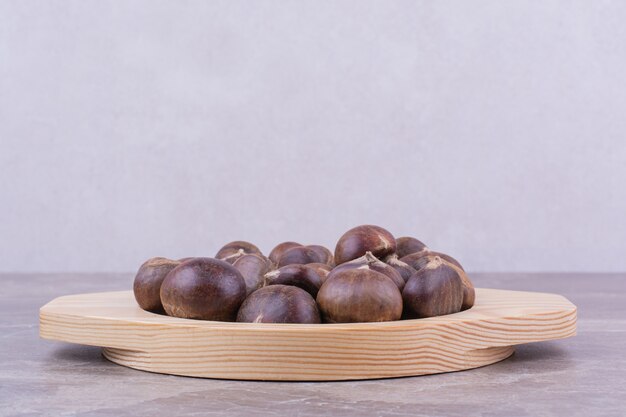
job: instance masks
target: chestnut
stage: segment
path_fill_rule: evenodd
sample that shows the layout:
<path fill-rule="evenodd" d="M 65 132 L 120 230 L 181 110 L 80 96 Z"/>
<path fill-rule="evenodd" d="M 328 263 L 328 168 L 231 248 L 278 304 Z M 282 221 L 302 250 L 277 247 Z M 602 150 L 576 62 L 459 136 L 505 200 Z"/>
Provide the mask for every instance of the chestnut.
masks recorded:
<path fill-rule="evenodd" d="M 422 318 L 438 316 L 460 312 L 463 301 L 463 287 L 461 278 L 456 268 L 438 256 L 433 256 L 426 265 L 415 273 L 406 284 L 402 294 L 404 309 L 404 317 L 409 318 Z"/>
<path fill-rule="evenodd" d="M 168 273 L 182 262 L 161 257 L 155 257 L 148 260 L 141 265 L 134 279 L 133 289 L 135 298 L 139 306 L 144 310 L 159 313 L 163 313 L 163 307 L 160 297 L 160 291 L 162 283 Z"/>
<path fill-rule="evenodd" d="M 389 265 L 376 258 L 369 250 L 364 256 L 342 264 L 336 267 L 331 271 L 330 276 L 331 276 L 344 270 L 360 268 L 363 269 L 370 269 L 374 271 L 379 272 L 390 278 L 399 289 L 401 292 L 405 284 L 405 282 L 399 272 Z"/>
<path fill-rule="evenodd" d="M 395 269 L 401 276 L 405 282 L 417 271 L 413 267 L 406 263 L 402 261 L 398 258 L 397 254 L 393 254 L 385 258 L 384 262 L 388 265 Z"/>
<path fill-rule="evenodd" d="M 336 265 L 338 265 L 360 257 L 369 251 L 376 257 L 381 259 L 395 252 L 396 248 L 396 244 L 395 239 L 390 232 L 378 226 L 372 225 L 362 225 L 351 229 L 341 236 L 336 246 L 334 258 Z"/>
<path fill-rule="evenodd" d="M 386 276 L 373 270 L 356 268 L 341 271 L 328 277 L 320 289 L 316 299 L 324 321 L 331 323 L 364 322 L 376 322 L 398 320 L 402 314 L 402 296 L 396 285 Z"/>
<path fill-rule="evenodd" d="M 281 267 L 277 270 L 269 272 L 264 276 L 264 286 L 279 285 L 289 285 L 301 288 L 309 293 L 314 297 L 316 296 L 322 284 L 322 280 L 315 268 L 312 268 L 307 265 L 297 264 L 292 264 Z"/>
<path fill-rule="evenodd" d="M 220 259 L 232 264 L 238 258 L 246 254 L 253 254 L 262 255 L 262 253 L 258 247 L 251 243 L 244 241 L 234 241 L 225 245 L 219 250 L 215 256 L 216 259 Z"/>
<path fill-rule="evenodd" d="M 284 252 L 292 248 L 297 247 L 304 246 L 299 243 L 291 241 L 287 241 L 279 244 L 274 247 L 268 256 L 272 263 L 276 265 L 278 264 L 280 258 Z"/>
<path fill-rule="evenodd" d="M 270 270 L 270 262 L 267 258 L 254 254 L 247 254 L 238 258 L 232 265 L 241 273 L 245 281 L 246 287 L 246 295 L 248 295 L 262 286 L 265 274 Z"/>
<path fill-rule="evenodd" d="M 234 321 L 238 310 L 246 295 L 246 284 L 244 279 L 237 269 L 225 261 L 209 258 L 194 258 L 179 265 L 168 273 L 161 286 L 160 296 L 166 313 L 171 316 L 185 318 L 224 321 Z"/>
<path fill-rule="evenodd" d="M 335 265 L 333 253 L 327 248 L 323 246 L 319 245 L 308 245 L 305 247 L 307 247 L 314 250 L 318 255 L 321 263 L 324 263 L 330 266 L 334 266 Z"/>
<path fill-rule="evenodd" d="M 321 261 L 319 255 L 315 250 L 305 246 L 299 246 L 287 250 L 281 255 L 277 264 L 278 268 L 288 265 L 295 264 L 299 264 L 320 263 Z"/>
<path fill-rule="evenodd" d="M 451 256 L 437 252 L 430 251 L 428 252 L 420 252 L 409 255 L 401 259 L 401 261 L 407 261 L 407 263 L 417 270 L 419 270 L 426 266 L 434 257 L 439 257 L 456 269 L 461 278 L 463 286 L 463 299 L 462 310 L 466 310 L 472 307 L 475 301 L 475 291 L 474 286 L 459 262 Z"/>
<path fill-rule="evenodd" d="M 312 263 L 310 264 L 306 264 L 306 266 L 313 269 L 317 272 L 320 277 L 322 281 L 322 283 L 326 280 L 332 269 L 332 267 L 327 264 L 323 263 Z"/>
<path fill-rule="evenodd" d="M 411 237 L 401 237 L 396 239 L 396 252 L 399 258 L 401 258 L 410 254 L 424 251 L 428 251 L 427 246 L 422 242 L 415 238 Z"/>
<path fill-rule="evenodd" d="M 260 323 L 294 323 L 317 324 L 321 322 L 318 308 L 316 302 L 310 294 L 302 289 L 294 286 L 282 285 L 272 285 L 260 289 L 254 292 L 247 297 L 242 304 L 238 312 L 237 317 L 237 322 Z"/>

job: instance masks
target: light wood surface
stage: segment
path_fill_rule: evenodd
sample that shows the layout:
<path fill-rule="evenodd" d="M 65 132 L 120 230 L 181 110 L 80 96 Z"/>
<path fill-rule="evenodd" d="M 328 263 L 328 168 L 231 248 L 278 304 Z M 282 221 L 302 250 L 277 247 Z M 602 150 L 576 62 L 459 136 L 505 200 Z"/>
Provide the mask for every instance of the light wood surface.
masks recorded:
<path fill-rule="evenodd" d="M 96 293 L 65 296 L 55 299 L 40 309 L 40 334 L 42 338 L 103 347 L 103 356 L 116 363 L 137 369 L 161 373 L 200 377 L 257 380 L 340 380 L 381 378 L 429 374 L 463 370 L 491 364 L 509 357 L 517 344 L 565 338 L 576 334 L 576 307 L 564 297 L 554 294 L 484 289 L 476 289 L 476 305 L 470 310 L 446 316 L 423 319 L 376 323 L 302 325 L 298 324 L 256 324 L 201 321 L 175 318 L 145 312 L 138 307 L 131 291 Z"/>

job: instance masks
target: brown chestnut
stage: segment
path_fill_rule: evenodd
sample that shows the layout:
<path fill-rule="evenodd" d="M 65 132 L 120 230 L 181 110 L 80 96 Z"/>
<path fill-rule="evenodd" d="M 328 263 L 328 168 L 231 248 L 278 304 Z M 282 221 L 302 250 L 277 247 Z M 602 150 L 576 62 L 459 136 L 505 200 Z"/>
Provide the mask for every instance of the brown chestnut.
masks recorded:
<path fill-rule="evenodd" d="M 400 260 L 396 254 L 392 254 L 385 258 L 385 263 L 395 269 L 401 276 L 405 282 L 417 271 L 413 267 L 406 263 Z"/>
<path fill-rule="evenodd" d="M 396 248 L 396 244 L 395 239 L 390 232 L 378 226 L 372 225 L 362 225 L 349 230 L 338 240 L 335 250 L 335 263 L 338 265 L 360 257 L 369 251 L 376 257 L 381 259 L 395 252 Z"/>
<path fill-rule="evenodd" d="M 306 264 L 306 266 L 313 269 L 317 272 L 320 277 L 322 281 L 322 283 L 326 280 L 332 269 L 332 267 L 327 264 L 323 263 L 312 263 L 310 264 Z"/>
<path fill-rule="evenodd" d="M 291 241 L 287 241 L 279 244 L 274 247 L 270 253 L 268 257 L 273 264 L 276 265 L 278 264 L 280 258 L 284 252 L 295 247 L 304 246 L 299 243 Z"/>
<path fill-rule="evenodd" d="M 312 268 L 307 265 L 297 264 L 291 264 L 265 274 L 264 279 L 264 286 L 279 285 L 289 285 L 299 287 L 306 291 L 314 297 L 316 296 L 322 284 L 322 280 L 315 268 Z"/>
<path fill-rule="evenodd" d="M 246 284 L 246 294 L 248 295 L 262 286 L 265 274 L 270 270 L 270 262 L 267 258 L 254 254 L 247 254 L 238 258 L 232 265 L 240 272 L 244 279 Z"/>
<path fill-rule="evenodd" d="M 386 276 L 378 272 L 368 269 L 357 269 L 344 270 L 329 277 L 319 290 L 317 300 L 323 320 L 332 323 L 361 322 L 376 322 L 398 320 L 402 314 L 402 296 L 396 285 Z"/>
<path fill-rule="evenodd" d="M 396 239 L 396 253 L 399 259 L 410 254 L 429 250 L 425 244 L 417 239 L 412 237 L 401 237 Z"/>
<path fill-rule="evenodd" d="M 320 263 L 321 260 L 318 254 L 315 250 L 305 246 L 299 246 L 286 250 L 280 257 L 277 265 L 279 268 L 288 265 L 295 264 L 299 264 Z"/>
<path fill-rule="evenodd" d="M 162 283 L 160 295 L 166 313 L 171 316 L 185 318 L 224 321 L 234 321 L 238 310 L 246 295 L 246 284 L 244 279 L 237 269 L 225 261 L 208 258 L 194 258 L 179 265 L 168 274 Z"/>
<path fill-rule="evenodd" d="M 225 245 L 219 250 L 215 256 L 216 260 L 217 259 L 223 260 L 231 264 L 238 258 L 246 254 L 253 254 L 262 255 L 262 253 L 258 247 L 251 243 L 244 241 L 234 241 Z"/>
<path fill-rule="evenodd" d="M 456 269 L 442 258 L 435 256 L 422 268 L 413 275 L 406 284 L 402 294 L 404 306 L 404 317 L 409 318 L 422 318 L 438 316 L 455 313 L 461 311 L 463 300 L 463 287 L 461 278 Z"/>
<path fill-rule="evenodd" d="M 379 260 L 371 252 L 368 252 L 363 256 L 335 267 L 331 272 L 330 275 L 331 276 L 344 270 L 360 268 L 370 269 L 374 271 L 379 272 L 390 278 L 399 289 L 401 292 L 405 284 L 405 282 L 399 272 L 389 265 Z"/>
<path fill-rule="evenodd" d="M 436 252 L 430 252 L 427 256 L 423 256 L 414 261 L 413 264 L 417 269 L 421 269 L 436 256 L 438 256 L 454 268 L 461 278 L 461 281 L 463 285 L 463 305 L 461 306 L 461 310 L 466 310 L 474 305 L 476 298 L 476 290 L 474 289 L 474 285 L 463 268 L 457 263 L 450 262 L 449 259 L 456 261 L 453 257 L 443 254 L 434 255 Z"/>
<path fill-rule="evenodd" d="M 314 250 L 318 255 L 321 263 L 324 263 L 330 266 L 334 266 L 335 265 L 333 253 L 327 248 L 323 246 L 319 245 L 308 245 L 305 247 L 307 247 Z"/>
<path fill-rule="evenodd" d="M 475 290 L 474 286 L 459 262 L 451 256 L 442 253 L 431 251 L 411 254 L 401 259 L 401 261 L 405 261 L 415 269 L 419 270 L 423 268 L 435 257 L 439 257 L 456 269 L 461 278 L 463 286 L 463 299 L 462 310 L 466 310 L 472 307 L 475 301 Z"/>
<path fill-rule="evenodd" d="M 317 324 L 321 322 L 318 308 L 316 302 L 310 294 L 302 289 L 294 286 L 280 285 L 273 285 L 259 289 L 249 295 L 242 304 L 238 312 L 237 317 L 237 322 L 260 323 L 294 323 Z"/>
<path fill-rule="evenodd" d="M 163 307 L 160 297 L 160 291 L 162 283 L 168 273 L 182 262 L 161 257 L 156 257 L 148 260 L 141 265 L 134 279 L 133 289 L 135 298 L 138 304 L 142 309 L 153 312 L 162 313 Z"/>

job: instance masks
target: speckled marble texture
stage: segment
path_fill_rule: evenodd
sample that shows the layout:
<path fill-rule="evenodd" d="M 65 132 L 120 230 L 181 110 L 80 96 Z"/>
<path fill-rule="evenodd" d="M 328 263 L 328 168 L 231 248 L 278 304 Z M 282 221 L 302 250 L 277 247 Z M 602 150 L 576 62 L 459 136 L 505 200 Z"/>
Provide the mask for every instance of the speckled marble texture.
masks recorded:
<path fill-rule="evenodd" d="M 68 275 L 34 274 L 25 275 L 1 274 L 0 283 L 0 416 L 54 415 L 59 416 L 179 416 L 183 415 L 260 416 L 288 415 L 295 416 L 329 415 L 338 416 L 535 416 L 626 416 L 626 294 L 626 274 L 472 274 L 476 286 L 561 293 L 579 307 L 578 336 L 569 339 L 519 346 L 514 357 L 487 367 L 461 372 L 428 376 L 368 381 L 319 383 L 245 382 L 187 378 L 147 373 L 125 368 L 106 361 L 98 348 L 46 341 L 38 338 L 38 308 L 52 298 L 66 294 L 124 289 L 131 288 L 132 274 L 72 274 Z"/>

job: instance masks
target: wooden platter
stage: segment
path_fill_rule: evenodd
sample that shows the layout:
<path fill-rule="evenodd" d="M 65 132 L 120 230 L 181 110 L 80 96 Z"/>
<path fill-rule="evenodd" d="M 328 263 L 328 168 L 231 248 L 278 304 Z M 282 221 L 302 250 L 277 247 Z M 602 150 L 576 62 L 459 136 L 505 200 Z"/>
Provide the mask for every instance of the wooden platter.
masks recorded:
<path fill-rule="evenodd" d="M 301 325 L 297 324 L 258 324 L 202 321 L 176 318 L 145 312 L 138 307 L 131 291 L 96 293 L 65 296 L 55 299 L 40 309 L 40 334 L 42 338 L 103 347 L 103 355 L 113 362 L 136 369 L 160 373 L 199 377 L 250 380 L 278 380 L 311 381 L 365 379 L 421 375 L 470 369 L 498 362 L 513 354 L 515 345 L 569 337 L 576 335 L 576 307 L 564 297 L 554 294 L 486 289 L 476 289 L 476 305 L 469 310 L 446 316 L 415 320 L 374 323 Z"/>

